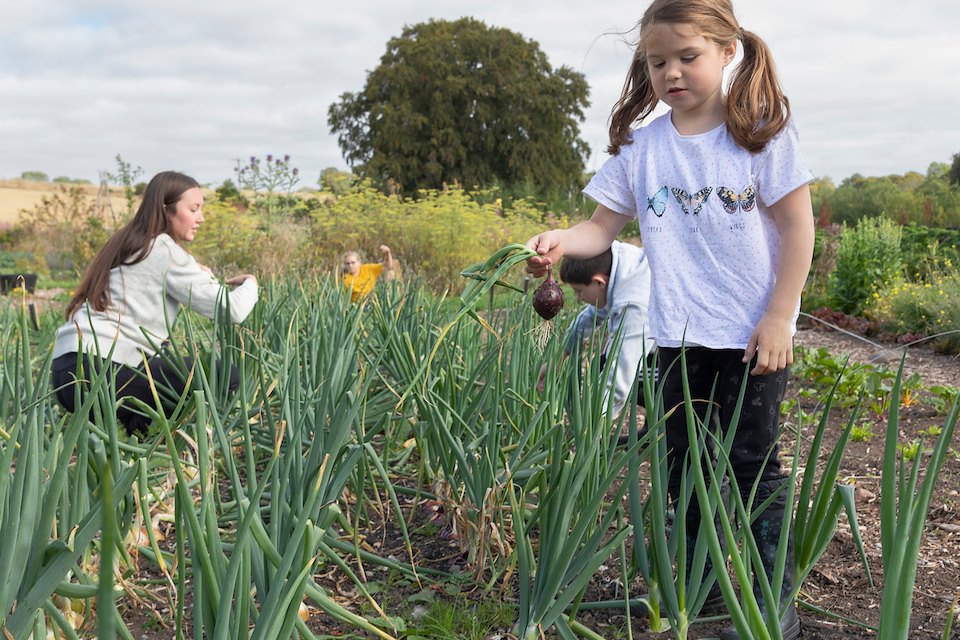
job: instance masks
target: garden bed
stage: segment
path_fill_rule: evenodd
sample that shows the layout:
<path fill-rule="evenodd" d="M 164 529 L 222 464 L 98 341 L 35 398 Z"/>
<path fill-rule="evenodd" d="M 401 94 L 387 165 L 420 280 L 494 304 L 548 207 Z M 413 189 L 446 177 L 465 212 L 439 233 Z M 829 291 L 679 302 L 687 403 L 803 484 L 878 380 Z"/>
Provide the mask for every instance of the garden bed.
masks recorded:
<path fill-rule="evenodd" d="M 348 520 L 359 527 L 356 539 L 360 547 L 379 557 L 413 562 L 422 577 L 419 582 L 401 568 L 383 568 L 371 557 L 360 563 L 348 547 L 341 555 L 388 616 L 401 618 L 406 635 L 378 622 L 397 638 L 507 638 L 516 617 L 517 584 L 521 570 L 513 563 L 501 563 L 497 568 L 511 573 L 491 577 L 487 572 L 496 562 L 479 571 L 482 580 L 476 581 L 456 539 L 447 534 L 445 518 L 436 518 L 435 502 L 412 493 L 418 485 L 418 454 L 411 455 L 414 439 L 428 439 L 432 433 L 426 428 L 442 422 L 412 411 L 409 402 L 391 422 L 382 418 L 396 413 L 396 394 L 384 389 L 369 398 L 367 423 L 370 450 L 382 451 L 382 462 L 390 468 L 390 483 L 397 488 L 400 512 L 390 507 L 390 495 L 374 495 L 384 483 L 361 482 L 359 490 L 332 491 Z M 859 625 L 877 624 L 882 590 L 880 538 L 880 471 L 886 417 L 882 403 L 870 396 L 842 462 L 840 480 L 857 488 L 856 499 L 867 559 L 875 584 L 870 586 L 844 516 L 831 543 L 802 588 L 800 596 L 806 638 L 874 638 L 876 633 Z M 797 336 L 798 356 L 788 393 L 783 445 L 791 453 L 797 433 L 803 440 L 801 449 L 805 454 L 816 425 L 818 407 L 843 360 L 850 355 L 850 369 L 861 373 L 857 384 L 872 385 L 870 395 L 885 388 L 891 377 L 879 367 L 895 368 L 899 362 L 894 345 L 872 344 L 840 332 L 804 327 Z M 911 640 L 939 639 L 960 578 L 960 450 L 952 444 L 933 496 L 919 558 L 912 612 Z M 270 424 L 303 431 L 293 440 L 308 448 L 318 441 L 301 418 L 318 404 L 314 393 L 328 394 L 331 384 L 328 371 L 349 371 L 359 356 L 344 352 L 344 345 L 353 345 L 361 316 L 347 301 L 338 299 L 339 288 L 320 289 L 323 299 L 310 309 L 325 324 L 321 335 L 341 329 L 349 334 L 324 343 L 341 367 L 295 368 L 296 374 L 317 374 L 304 383 L 292 377 L 263 393 L 269 408 L 271 395 L 304 384 L 303 409 L 281 410 L 271 423 L 262 423 L 267 413 L 231 415 L 223 433 L 242 434 L 247 424 L 270 437 Z M 899 441 L 922 456 L 936 429 L 945 423 L 944 395 L 934 391 L 960 380 L 960 361 L 920 347 L 909 350 L 905 365 L 911 391 L 910 401 L 901 408 Z M 143 548 L 135 570 L 124 574 L 124 586 L 131 590 L 117 602 L 122 619 L 134 637 L 149 640 L 172 637 L 175 614 L 168 604 L 177 598 Z M 379 308 L 399 310 L 404 334 L 421 349 L 433 347 L 436 338 L 432 332 L 416 333 L 425 326 L 443 326 L 441 309 L 420 304 L 406 308 L 395 299 L 362 315 L 365 330 L 363 358 L 392 347 L 398 329 L 375 314 Z M 226 472 L 218 476 L 219 501 L 207 496 L 197 509 L 221 508 L 216 530 L 231 543 L 236 524 L 225 505 L 246 495 L 248 473 L 261 473 L 267 458 L 261 455 L 254 466 L 246 467 L 246 447 L 232 447 L 224 462 L 241 465 L 242 473 L 237 483 L 228 482 Z M 313 576 L 331 601 L 370 622 L 381 615 L 352 580 L 323 554 Z M 670 637 L 647 632 L 644 617 L 626 618 L 622 607 L 578 612 L 577 621 L 602 638 L 626 638 L 629 624 L 634 638 Z M 616 551 L 596 569 L 582 572 L 590 577 L 584 602 L 624 598 L 620 551 Z M 481 379 L 492 380 L 496 360 L 478 358 L 488 351 L 476 324 L 461 325 L 457 351 L 439 351 L 437 358 L 470 350 L 462 361 L 490 366 Z M 525 307 L 518 317 L 522 322 L 510 336 L 511 362 L 524 364 L 522 371 L 535 372 L 544 356 L 527 345 L 531 315 Z M 311 615 L 306 625 L 319 637 L 372 637 L 355 624 L 338 622 L 318 609 L 319 600 L 310 602 Z M 830 420 L 823 451 L 828 456 L 850 414 L 850 396 L 858 391 L 845 384 Z M 189 635 L 193 621 L 197 558 L 187 566 L 180 601 L 185 605 L 185 631 Z M 151 512 L 166 511 L 168 518 L 159 525 L 164 536 L 160 548 L 173 554 L 177 537 L 169 517 L 172 507 L 156 502 Z M 283 476 L 272 481 L 281 483 L 265 505 L 288 499 L 294 488 L 304 486 L 303 481 Z M 518 398 L 534 398 L 533 375 L 516 374 L 507 369 Z M 693 626 L 690 638 L 714 638 L 725 621 Z M 159 494 L 172 495 L 173 485 L 165 465 L 158 465 Z M 391 371 L 417 370 L 400 359 L 408 350 L 392 352 Z M 549 538 L 538 520 L 529 520 L 535 546 Z M 96 616 L 88 616 L 80 637 L 94 637 Z M 629 585 L 628 595 L 635 597 L 646 589 L 639 580 Z M 409 527 L 410 548 L 398 528 L 401 515 Z M 329 400 L 348 403 L 354 395 L 330 392 Z M 510 417 L 520 421 L 524 406 L 509 404 Z M 247 345 L 265 361 L 273 356 L 257 344 Z M 177 528 L 188 535 L 188 551 L 193 546 L 191 529 L 180 520 Z M 584 452 L 584 440 L 571 450 L 558 438 L 563 451 Z M 290 296 L 272 294 L 267 300 L 291 301 Z M 264 513 L 268 524 L 285 512 Z M 300 460 L 300 450 L 284 453 L 291 460 Z M 450 574 L 441 579 L 431 579 L 431 570 Z M 580 399 L 598 391 L 584 385 Z M 351 422 L 330 420 L 330 424 L 343 425 L 352 432 Z M 354 379 L 342 379 L 343 388 L 354 388 Z M 28 397 L 22 411 L 37 410 Z M 354 538 L 333 527 L 351 546 Z M 52 325 L 44 321 L 41 333 L 50 334 Z M 524 493 L 535 502 L 545 493 Z M 189 434 L 191 416 L 187 413 L 184 433 Z M 605 433 L 610 424 L 599 423 L 598 433 Z M 40 372 L 36 384 L 44 384 L 47 376 Z M 233 549 L 224 548 L 225 558 L 234 556 Z M 506 317 L 495 323 L 513 327 Z M 641 468 L 641 493 L 647 485 Z M 827 611 L 849 619 L 840 622 Z M 616 485 L 627 478 L 616 474 Z M 369 497 L 358 505 L 357 495 Z M 421 362 L 415 352 L 410 362 Z M 551 628 L 546 637 L 558 637 Z M 596 493 L 598 501 L 606 485 Z M 4 327 L 20 326 L 10 321 Z M 392 445 L 382 439 L 392 437 Z"/>
<path fill-rule="evenodd" d="M 825 640 L 873 640 L 877 633 L 856 624 L 831 617 L 830 613 L 871 626 L 878 623 L 883 582 L 880 543 L 880 468 L 883 446 L 882 423 L 866 414 L 862 423 L 877 435 L 848 443 L 841 474 L 844 481 L 855 484 L 859 525 L 874 583 L 870 586 L 846 519 L 842 517 L 834 539 L 801 590 L 800 615 L 804 630 L 801 637 Z M 432 619 L 438 601 L 449 601 L 451 615 L 462 616 L 474 607 L 480 617 L 474 622 L 459 621 L 472 629 L 461 637 L 509 638 L 510 615 L 498 625 L 490 602 L 512 600 L 497 589 L 487 595 L 472 582 L 457 543 L 434 517 L 433 502 L 401 497 L 402 508 L 415 514 L 410 530 L 414 556 L 417 566 L 451 572 L 462 579 L 436 584 L 424 579 L 423 584 L 373 565 L 365 566 L 375 597 L 389 615 L 403 615 L 405 624 L 426 633 L 452 629 L 453 622 Z M 960 586 L 960 447 L 954 446 L 936 488 L 920 553 L 911 620 L 912 640 L 941 640 L 948 609 Z M 827 349 L 836 359 L 850 358 L 850 363 L 895 368 L 899 363 L 898 345 L 873 343 L 854 335 L 810 326 L 798 332 L 796 344 L 807 349 Z M 904 374 L 920 373 L 925 386 L 953 385 L 960 380 L 960 359 L 917 346 L 908 351 Z M 901 440 L 910 441 L 944 423 L 944 416 L 925 402 L 901 408 Z M 369 617 L 377 617 L 365 600 L 334 568 L 327 568 L 316 577 L 343 606 Z M 604 638 L 626 638 L 627 619 L 622 608 L 580 612 L 577 619 Z M 617 553 L 595 574 L 584 600 L 606 600 L 624 597 Z M 370 549 L 381 555 L 408 560 L 408 551 L 401 533 L 391 522 L 363 531 Z M 317 633 L 337 637 L 369 637 L 314 610 L 308 624 Z M 834 409 L 824 449 L 829 452 L 850 412 Z M 727 622 L 696 624 L 690 638 L 715 638 Z M 634 639 L 670 637 L 647 631 L 645 617 L 631 618 Z M 168 631 L 155 626 L 142 631 L 139 637 L 151 640 L 167 637 Z M 791 451 L 794 440 L 788 430 L 782 443 Z M 800 405 L 812 412 L 817 399 L 806 399 Z M 796 395 L 801 382 L 793 380 L 787 396 Z M 816 425 L 806 422 L 802 435 L 809 437 Z M 639 582 L 631 588 L 633 596 L 644 589 Z M 130 609 L 131 617 L 144 617 Z M 797 424 L 789 416 L 787 426 Z M 489 625 L 480 636 L 480 626 Z"/>
<path fill-rule="evenodd" d="M 883 424 L 866 414 L 862 424 L 872 423 L 875 436 L 848 443 L 840 477 L 856 486 L 859 525 L 874 583 L 871 588 L 846 519 L 841 516 L 836 535 L 801 591 L 800 617 L 803 625 L 803 638 L 826 640 L 873 640 L 875 631 L 834 618 L 816 608 L 869 625 L 878 624 L 883 582 L 880 543 L 880 468 L 883 450 Z M 911 640 L 941 640 L 947 612 L 960 587 L 960 446 L 954 445 L 945 464 L 933 498 L 918 564 L 911 620 Z M 809 327 L 798 332 L 796 344 L 808 349 L 826 349 L 839 360 L 849 356 L 851 363 L 894 368 L 899 365 L 898 345 L 873 343 L 838 331 Z M 464 572 L 463 559 L 457 552 L 457 543 L 428 521 L 430 513 L 421 504 L 412 534 L 415 556 L 422 566 L 456 572 Z M 919 372 L 925 386 L 956 385 L 960 378 L 960 359 L 919 346 L 908 350 L 904 376 Z M 944 424 L 944 416 L 928 404 L 920 402 L 901 408 L 901 441 L 908 442 Z M 384 598 L 393 606 L 416 611 L 416 604 L 401 604 L 406 597 L 424 603 L 451 597 L 444 588 L 423 588 L 411 581 L 394 577 Z M 622 608 L 580 612 L 576 619 L 605 638 L 626 638 L 626 618 Z M 597 571 L 585 600 L 603 600 L 623 597 L 617 553 Z M 384 531 L 369 531 L 378 551 L 401 558 L 406 555 L 404 541 L 397 531 L 388 526 Z M 824 448 L 828 455 L 850 413 L 834 409 Z M 715 638 L 727 622 L 695 625 L 690 638 Z M 633 617 L 633 638 L 665 638 L 671 635 L 647 632 L 645 618 Z M 487 638 L 508 638 L 509 627 L 488 629 Z M 478 590 L 461 596 L 479 606 L 485 599 Z M 791 450 L 795 440 L 788 432 L 783 439 L 784 450 Z M 808 439 L 817 425 L 807 421 L 802 432 Z M 798 381 L 792 381 L 787 397 L 797 394 Z M 812 411 L 817 400 L 804 400 L 807 410 Z M 377 581 L 384 581 L 384 574 L 374 571 Z M 634 597 L 643 588 L 640 583 L 633 588 Z M 334 625 L 325 632 L 336 633 L 341 627 Z M 311 626 L 326 631 L 317 619 Z M 359 598 L 352 603 L 361 607 Z M 345 603 L 352 599 L 341 595 Z"/>

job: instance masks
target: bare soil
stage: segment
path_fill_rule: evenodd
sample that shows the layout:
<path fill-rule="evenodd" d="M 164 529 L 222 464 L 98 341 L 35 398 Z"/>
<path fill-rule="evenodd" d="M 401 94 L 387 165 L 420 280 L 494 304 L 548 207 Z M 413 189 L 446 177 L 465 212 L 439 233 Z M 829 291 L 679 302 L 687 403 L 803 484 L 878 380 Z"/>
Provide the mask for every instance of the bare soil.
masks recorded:
<path fill-rule="evenodd" d="M 855 486 L 859 524 L 875 585 L 869 585 L 846 521 L 842 518 L 835 538 L 801 591 L 801 600 L 821 608 L 874 625 L 878 623 L 883 580 L 880 543 L 880 480 L 885 422 L 874 418 L 876 437 L 848 444 L 840 475 Z M 911 640 L 942 639 L 948 611 L 960 593 L 960 447 L 955 433 L 954 443 L 941 472 L 931 501 L 924 537 L 920 548 L 911 619 Z M 899 345 L 870 343 L 857 336 L 823 328 L 808 327 L 798 332 L 797 343 L 810 348 L 824 348 L 836 355 L 850 355 L 850 361 L 897 369 L 903 350 Z M 960 359 L 917 346 L 907 349 L 903 375 L 920 374 L 924 387 L 960 385 Z M 933 440 L 924 432 L 945 425 L 946 417 L 924 402 L 922 395 L 920 401 L 900 409 L 900 441 L 906 443 L 923 436 L 929 444 Z M 801 611 L 807 638 L 874 638 L 876 634 L 851 625 L 828 619 L 811 611 Z M 835 411 L 830 438 L 835 441 L 847 419 L 847 414 Z M 960 631 L 955 630 L 951 638 L 960 638 Z M 863 422 L 871 422 L 870 415 L 864 415 Z"/>

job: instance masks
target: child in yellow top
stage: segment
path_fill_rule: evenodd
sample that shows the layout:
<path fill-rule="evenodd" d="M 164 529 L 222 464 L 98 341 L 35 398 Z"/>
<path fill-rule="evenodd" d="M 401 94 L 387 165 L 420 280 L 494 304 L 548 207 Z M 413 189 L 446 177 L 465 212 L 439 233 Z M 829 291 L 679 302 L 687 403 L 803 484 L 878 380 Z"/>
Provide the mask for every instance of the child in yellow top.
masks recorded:
<path fill-rule="evenodd" d="M 394 268 L 393 256 L 390 248 L 386 244 L 379 247 L 383 257 L 382 263 L 361 263 L 358 253 L 354 251 L 349 252 L 344 256 L 342 280 L 345 288 L 349 289 L 351 293 L 351 300 L 355 302 L 365 297 L 374 288 L 377 278 L 386 271 L 386 279 L 392 279 Z"/>

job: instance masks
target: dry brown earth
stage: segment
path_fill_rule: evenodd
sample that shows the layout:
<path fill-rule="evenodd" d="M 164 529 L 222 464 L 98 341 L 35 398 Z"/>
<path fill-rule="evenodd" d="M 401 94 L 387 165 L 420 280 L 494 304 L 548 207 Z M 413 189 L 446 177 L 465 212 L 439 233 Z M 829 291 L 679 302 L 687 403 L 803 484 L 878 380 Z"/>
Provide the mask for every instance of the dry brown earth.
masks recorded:
<path fill-rule="evenodd" d="M 45 182 L 35 182 L 19 179 L 0 180 L 0 224 L 14 222 L 19 218 L 21 211 L 31 209 L 41 202 L 44 197 L 57 193 L 63 188 L 68 188 L 73 185 Z M 126 202 L 121 188 L 113 187 L 111 191 L 111 202 L 116 210 L 121 211 L 126 210 Z M 75 185 L 81 188 L 91 201 L 95 200 L 98 190 L 98 185 Z"/>

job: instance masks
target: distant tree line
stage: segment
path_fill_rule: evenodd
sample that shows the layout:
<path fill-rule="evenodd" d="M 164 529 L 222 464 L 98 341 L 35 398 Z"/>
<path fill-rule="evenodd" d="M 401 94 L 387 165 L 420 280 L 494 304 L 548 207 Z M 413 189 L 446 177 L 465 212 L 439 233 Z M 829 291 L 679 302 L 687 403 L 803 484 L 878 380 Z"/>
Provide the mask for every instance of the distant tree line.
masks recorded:
<path fill-rule="evenodd" d="M 822 227 L 832 223 L 854 224 L 865 217 L 884 217 L 903 225 L 913 224 L 931 227 L 960 227 L 960 154 L 955 154 L 952 164 L 935 162 L 930 165 L 925 175 L 917 172 L 879 177 L 865 177 L 860 174 L 855 174 L 845 179 L 837 186 L 829 179 L 819 179 L 812 186 L 814 210 Z"/>
<path fill-rule="evenodd" d="M 51 182 L 57 184 L 91 184 L 90 180 L 82 179 L 75 179 L 65 176 L 59 176 L 55 177 L 51 180 L 46 172 L 40 171 L 33 170 L 21 172 L 20 179 L 31 182 L 43 182 L 41 183 Z"/>
<path fill-rule="evenodd" d="M 379 65 L 368 73 L 364 87 L 355 93 L 345 93 L 328 109 L 328 122 L 353 173 L 377 186 L 385 193 L 417 198 L 419 191 L 457 186 L 469 190 L 494 189 L 506 200 L 529 198 L 577 217 L 589 214 L 593 206 L 579 193 L 589 176 L 584 169 L 589 150 L 578 129 L 590 93 L 583 75 L 565 67 L 553 69 L 537 43 L 509 30 L 489 26 L 470 17 L 455 21 L 434 20 L 405 27 L 400 35 L 389 40 Z M 852 224 L 865 217 L 885 217 L 898 223 L 937 227 L 960 227 L 960 156 L 956 154 L 950 163 L 933 162 L 925 175 L 917 172 L 881 177 L 850 176 L 836 186 L 830 179 L 818 179 L 813 186 L 814 209 L 822 227 L 833 223 Z"/>

